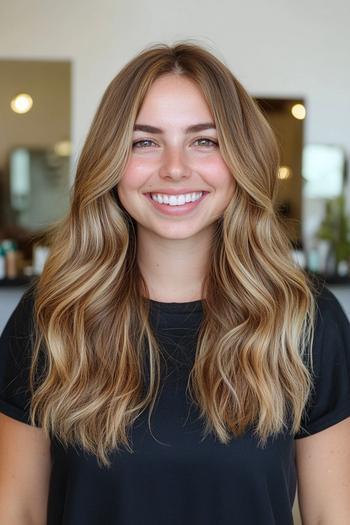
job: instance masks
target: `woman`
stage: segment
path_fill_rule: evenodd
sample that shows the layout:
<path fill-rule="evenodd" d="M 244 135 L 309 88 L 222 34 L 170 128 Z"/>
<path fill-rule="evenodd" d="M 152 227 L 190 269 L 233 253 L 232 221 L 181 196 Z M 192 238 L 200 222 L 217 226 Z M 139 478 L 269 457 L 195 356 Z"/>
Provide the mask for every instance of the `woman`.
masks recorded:
<path fill-rule="evenodd" d="M 303 524 L 345 525 L 349 520 L 350 451 L 350 326 L 337 300 L 326 288 L 314 286 L 292 260 L 289 244 L 274 210 L 279 157 L 274 135 L 255 104 L 225 65 L 208 51 L 192 43 L 180 42 L 173 46 L 155 45 L 143 51 L 125 66 L 106 89 L 79 159 L 69 214 L 48 233 L 51 251 L 43 272 L 15 309 L 1 337 L 1 431 L 0 523 L 35 523 L 87 525 L 186 524 L 291 525 L 297 477 Z"/>

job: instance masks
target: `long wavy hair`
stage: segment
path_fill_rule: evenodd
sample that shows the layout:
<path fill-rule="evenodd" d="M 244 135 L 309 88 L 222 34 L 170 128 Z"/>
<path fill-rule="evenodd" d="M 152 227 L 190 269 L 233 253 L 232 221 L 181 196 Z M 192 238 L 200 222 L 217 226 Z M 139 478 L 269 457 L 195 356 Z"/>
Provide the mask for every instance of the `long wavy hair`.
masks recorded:
<path fill-rule="evenodd" d="M 198 338 L 194 365 L 190 372 L 187 387 L 203 422 L 203 439 L 211 432 L 224 444 L 241 435 L 251 425 L 262 447 L 268 437 L 287 429 L 294 433 L 300 428 L 303 411 L 313 385 L 311 355 L 316 304 L 311 283 L 305 272 L 296 265 L 291 254 L 292 245 L 274 208 L 279 165 L 278 147 L 273 132 L 256 104 L 225 64 L 202 46 L 187 40 L 171 45 L 161 43 L 151 45 L 126 64 L 107 87 L 94 117 L 78 162 L 68 213 L 46 231 L 51 253 L 35 285 L 34 319 L 36 336 L 31 371 L 31 421 L 42 427 L 49 437 L 52 432 L 65 444 L 75 444 L 96 455 L 99 465 L 110 466 L 109 452 L 123 445 L 132 453 L 128 435 L 129 427 L 148 406 L 150 416 L 159 390 L 161 351 L 149 322 L 149 292 L 136 260 L 136 224 L 120 203 L 116 190 L 130 157 L 134 123 L 148 90 L 156 79 L 165 74 L 181 75 L 196 83 L 209 106 L 217 129 L 220 151 L 235 180 L 235 193 L 223 216 L 217 221 L 205 280 L 202 287 L 203 315 Z M 150 376 L 145 383 L 145 362 Z"/>

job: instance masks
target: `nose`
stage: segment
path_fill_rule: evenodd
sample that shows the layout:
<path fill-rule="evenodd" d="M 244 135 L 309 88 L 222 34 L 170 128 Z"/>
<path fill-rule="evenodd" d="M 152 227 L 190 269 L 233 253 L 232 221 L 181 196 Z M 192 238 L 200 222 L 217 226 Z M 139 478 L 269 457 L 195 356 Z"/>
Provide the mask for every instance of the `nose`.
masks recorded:
<path fill-rule="evenodd" d="M 175 146 L 169 146 L 164 152 L 162 161 L 159 172 L 160 176 L 164 178 L 170 178 L 173 180 L 175 180 L 190 176 L 191 171 L 190 167 L 186 158 L 186 154 L 181 147 Z"/>

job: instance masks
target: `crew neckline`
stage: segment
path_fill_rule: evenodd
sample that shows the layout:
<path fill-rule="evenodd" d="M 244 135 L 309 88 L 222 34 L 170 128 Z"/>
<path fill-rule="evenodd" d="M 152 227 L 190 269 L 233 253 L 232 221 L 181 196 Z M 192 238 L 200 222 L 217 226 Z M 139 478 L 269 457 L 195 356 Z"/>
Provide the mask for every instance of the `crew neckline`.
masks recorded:
<path fill-rule="evenodd" d="M 149 301 L 151 307 L 160 310 L 175 313 L 180 313 L 185 312 L 185 313 L 197 311 L 202 311 L 203 307 L 203 300 L 201 299 L 185 302 L 164 302 L 158 301 L 151 299 L 145 299 Z"/>

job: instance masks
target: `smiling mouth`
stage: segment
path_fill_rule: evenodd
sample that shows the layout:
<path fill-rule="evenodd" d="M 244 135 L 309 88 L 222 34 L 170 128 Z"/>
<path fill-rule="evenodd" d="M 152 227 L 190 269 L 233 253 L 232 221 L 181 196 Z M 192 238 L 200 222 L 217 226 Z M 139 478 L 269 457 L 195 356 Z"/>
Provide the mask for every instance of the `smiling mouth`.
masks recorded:
<path fill-rule="evenodd" d="M 209 192 L 202 191 L 204 192 L 196 192 L 203 194 L 199 198 L 193 201 L 182 203 L 184 204 L 177 204 L 173 202 L 171 203 L 161 203 L 156 200 L 152 199 L 151 193 L 147 193 L 143 195 L 150 201 L 150 202 L 154 208 L 163 213 L 169 216 L 178 216 L 186 214 L 194 210 L 199 206 L 203 199 L 205 199 Z"/>
<path fill-rule="evenodd" d="M 144 195 L 153 202 L 163 206 L 174 207 L 180 207 L 188 205 L 193 204 L 200 201 L 205 196 L 210 192 L 204 191 L 196 191 L 183 194 L 170 194 L 154 192 L 149 192 Z M 162 202 L 156 198 L 152 197 L 152 195 L 155 196 L 159 195 L 164 196 L 166 200 Z M 186 196 L 191 195 L 190 200 L 183 200 L 183 198 L 179 201 L 180 196 L 188 195 Z"/>

